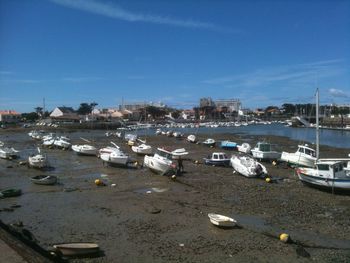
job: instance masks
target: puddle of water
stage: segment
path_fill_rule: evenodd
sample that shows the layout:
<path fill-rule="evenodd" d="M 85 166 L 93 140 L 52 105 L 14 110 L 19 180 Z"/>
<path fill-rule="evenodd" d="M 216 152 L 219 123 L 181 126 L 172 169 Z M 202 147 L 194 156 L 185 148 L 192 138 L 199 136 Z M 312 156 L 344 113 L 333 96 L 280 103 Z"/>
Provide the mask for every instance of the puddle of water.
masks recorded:
<path fill-rule="evenodd" d="M 145 194 L 146 193 L 153 193 L 153 192 L 157 193 L 161 193 L 170 190 L 166 188 L 160 188 L 152 187 L 150 188 L 145 188 L 133 190 L 133 192 Z"/>

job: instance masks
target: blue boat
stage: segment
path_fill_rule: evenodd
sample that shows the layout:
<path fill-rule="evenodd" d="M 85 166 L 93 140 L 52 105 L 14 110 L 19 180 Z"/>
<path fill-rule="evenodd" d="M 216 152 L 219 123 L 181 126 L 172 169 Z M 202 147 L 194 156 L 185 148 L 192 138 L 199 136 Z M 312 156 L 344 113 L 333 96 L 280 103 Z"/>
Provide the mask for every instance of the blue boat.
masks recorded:
<path fill-rule="evenodd" d="M 221 141 L 220 147 L 224 149 L 231 150 L 236 149 L 237 147 L 237 143 L 229 141 L 225 140 L 227 141 Z"/>

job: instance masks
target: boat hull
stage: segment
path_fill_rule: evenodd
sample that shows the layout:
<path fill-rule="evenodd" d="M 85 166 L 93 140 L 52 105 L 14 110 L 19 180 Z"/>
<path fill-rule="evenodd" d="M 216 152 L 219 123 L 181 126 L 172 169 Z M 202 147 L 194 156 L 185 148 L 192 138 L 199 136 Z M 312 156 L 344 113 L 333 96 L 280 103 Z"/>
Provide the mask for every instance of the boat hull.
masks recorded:
<path fill-rule="evenodd" d="M 332 191 L 333 190 L 350 192 L 350 178 L 335 178 L 337 179 L 330 178 L 322 178 L 318 176 L 315 176 L 309 175 L 299 171 L 298 174 L 299 179 L 305 184 L 312 187 L 324 189 Z"/>
<path fill-rule="evenodd" d="M 53 247 L 61 252 L 63 256 L 71 256 L 71 257 L 75 256 L 79 256 L 95 254 L 99 253 L 99 247 L 97 244 L 93 243 L 68 243 L 66 244 L 59 244 L 53 245 Z"/>
<path fill-rule="evenodd" d="M 164 174 L 171 170 L 173 168 L 172 166 L 172 162 L 169 160 L 163 160 L 152 157 L 154 156 L 149 156 L 147 154 L 144 158 L 144 166 L 148 167 L 150 170 L 156 173 L 160 174 Z"/>
<path fill-rule="evenodd" d="M 308 158 L 294 153 L 282 152 L 281 157 L 281 161 L 287 162 L 287 163 L 299 166 L 308 167 L 314 167 L 316 160 L 316 158 Z"/>

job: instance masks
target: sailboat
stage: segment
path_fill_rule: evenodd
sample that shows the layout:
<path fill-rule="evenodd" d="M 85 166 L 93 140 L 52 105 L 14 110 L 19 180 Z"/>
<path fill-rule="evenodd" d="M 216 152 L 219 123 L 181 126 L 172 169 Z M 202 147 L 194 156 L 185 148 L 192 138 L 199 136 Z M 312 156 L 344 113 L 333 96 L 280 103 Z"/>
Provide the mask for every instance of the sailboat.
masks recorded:
<path fill-rule="evenodd" d="M 336 158 L 320 159 L 319 156 L 319 91 L 317 88 L 316 93 L 316 160 L 314 168 L 301 168 L 297 169 L 297 174 L 300 180 L 304 183 L 308 185 L 325 189 L 335 191 L 350 191 L 350 171 L 348 168 L 348 166 L 350 159 L 334 159 Z"/>

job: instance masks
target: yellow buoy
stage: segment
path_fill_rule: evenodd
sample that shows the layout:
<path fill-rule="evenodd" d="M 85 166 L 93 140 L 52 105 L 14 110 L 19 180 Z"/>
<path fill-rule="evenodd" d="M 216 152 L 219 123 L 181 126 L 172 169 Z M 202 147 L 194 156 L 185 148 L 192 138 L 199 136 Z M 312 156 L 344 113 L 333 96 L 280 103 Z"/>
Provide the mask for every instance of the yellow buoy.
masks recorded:
<path fill-rule="evenodd" d="M 96 179 L 95 182 L 95 184 L 99 186 L 100 184 L 101 186 L 101 182 L 102 183 L 100 179 Z"/>
<path fill-rule="evenodd" d="M 281 233 L 279 237 L 282 242 L 286 243 L 290 241 L 290 238 L 288 234 L 284 233 Z"/>
<path fill-rule="evenodd" d="M 264 180 L 268 183 L 272 182 L 271 181 L 271 178 L 268 177 Z"/>

